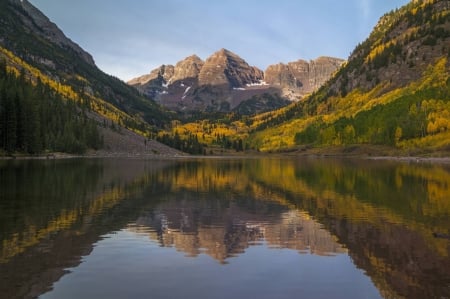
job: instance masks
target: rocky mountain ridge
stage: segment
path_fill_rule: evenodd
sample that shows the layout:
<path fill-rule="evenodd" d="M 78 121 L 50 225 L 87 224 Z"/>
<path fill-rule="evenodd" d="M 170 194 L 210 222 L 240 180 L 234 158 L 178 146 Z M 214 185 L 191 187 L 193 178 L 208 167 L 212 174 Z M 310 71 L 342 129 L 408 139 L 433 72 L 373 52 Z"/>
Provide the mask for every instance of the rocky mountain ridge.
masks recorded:
<path fill-rule="evenodd" d="M 264 78 L 267 84 L 278 86 L 283 90 L 283 95 L 293 100 L 302 98 L 306 95 L 311 93 L 320 88 L 341 66 L 346 61 L 340 58 L 326 57 L 322 56 L 314 60 L 308 61 L 302 60 L 286 63 L 288 64 L 281 63 L 274 65 L 270 65 L 266 70 L 264 74 Z"/>
<path fill-rule="evenodd" d="M 95 67 L 95 63 L 93 57 L 85 51 L 77 44 L 70 39 L 66 37 L 64 33 L 40 11 L 29 2 L 26 0 L 6 0 L 19 9 L 15 10 L 18 12 L 17 16 L 23 23 L 28 30 L 37 34 L 41 37 L 53 43 L 55 43 L 74 52 L 82 58 L 87 63 Z M 0 40 L 0 44 L 8 44 L 8 40 Z"/>
<path fill-rule="evenodd" d="M 323 85 L 340 67 L 345 60 L 329 57 L 321 57 L 309 62 L 302 60 L 285 64 L 270 65 L 264 72 L 256 67 L 252 67 L 243 59 L 229 50 L 221 49 L 203 61 L 198 56 L 192 55 L 174 65 L 163 65 L 147 74 L 127 82 L 144 94 L 158 101 L 165 106 L 178 111 L 194 111 L 198 110 L 205 111 L 230 111 L 249 99 L 253 100 L 265 94 L 277 95 L 293 101 L 300 100 L 306 95 L 311 93 Z"/>

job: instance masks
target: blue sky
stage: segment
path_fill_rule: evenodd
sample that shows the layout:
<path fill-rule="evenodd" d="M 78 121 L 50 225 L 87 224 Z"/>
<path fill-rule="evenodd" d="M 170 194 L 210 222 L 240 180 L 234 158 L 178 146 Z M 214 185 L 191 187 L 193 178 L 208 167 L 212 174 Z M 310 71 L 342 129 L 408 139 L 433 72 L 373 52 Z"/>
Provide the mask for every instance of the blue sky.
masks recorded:
<path fill-rule="evenodd" d="M 108 0 L 29 0 L 64 31 L 67 36 L 93 55 L 97 65 L 104 71 L 125 80 L 147 73 L 162 64 L 173 64 L 194 53 L 205 59 L 214 52 L 222 48 L 230 49 L 251 64 L 264 70 L 270 64 L 294 61 L 300 59 L 314 59 L 319 56 L 330 56 L 347 58 L 356 45 L 364 40 L 384 13 L 408 3 L 408 0 L 315 0 L 311 1 L 291 0 L 190 0 L 128 0 L 124 1 Z"/>

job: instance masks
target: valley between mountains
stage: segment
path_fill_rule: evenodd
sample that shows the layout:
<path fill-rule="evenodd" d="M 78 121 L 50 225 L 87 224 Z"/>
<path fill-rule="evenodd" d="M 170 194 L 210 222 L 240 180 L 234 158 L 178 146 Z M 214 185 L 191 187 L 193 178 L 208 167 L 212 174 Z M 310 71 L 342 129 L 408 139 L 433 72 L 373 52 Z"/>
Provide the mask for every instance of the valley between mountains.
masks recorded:
<path fill-rule="evenodd" d="M 443 0 L 415 0 L 382 16 L 370 35 L 356 47 L 347 59 L 321 56 L 311 61 L 275 62 L 264 70 L 250 65 L 237 54 L 227 49 L 221 49 L 204 59 L 194 54 L 176 63 L 170 62 L 126 83 L 101 71 L 95 64 L 93 57 L 70 39 L 40 11 L 26 0 L 1 0 L 0 5 L 0 144 L 1 156 L 40 155 L 61 152 L 70 154 L 171 156 L 178 155 L 218 155 L 267 153 L 361 155 L 450 156 L 450 2 Z"/>

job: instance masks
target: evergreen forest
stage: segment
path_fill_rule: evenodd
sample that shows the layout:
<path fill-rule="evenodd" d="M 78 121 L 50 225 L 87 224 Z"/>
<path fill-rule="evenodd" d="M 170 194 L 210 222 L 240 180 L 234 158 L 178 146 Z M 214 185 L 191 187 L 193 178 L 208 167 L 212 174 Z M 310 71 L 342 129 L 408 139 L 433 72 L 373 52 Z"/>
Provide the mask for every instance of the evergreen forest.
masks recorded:
<path fill-rule="evenodd" d="M 8 71 L 5 61 L 0 61 L 0 150 L 7 154 L 13 154 L 19 152 L 33 155 L 49 152 L 61 152 L 82 154 L 88 149 L 98 149 L 102 147 L 103 140 L 99 133 L 96 121 L 88 118 L 89 104 L 78 106 L 75 102 L 66 100 L 58 93 L 53 90 L 39 79 L 32 83 L 22 71 L 17 77 L 16 73 Z"/>

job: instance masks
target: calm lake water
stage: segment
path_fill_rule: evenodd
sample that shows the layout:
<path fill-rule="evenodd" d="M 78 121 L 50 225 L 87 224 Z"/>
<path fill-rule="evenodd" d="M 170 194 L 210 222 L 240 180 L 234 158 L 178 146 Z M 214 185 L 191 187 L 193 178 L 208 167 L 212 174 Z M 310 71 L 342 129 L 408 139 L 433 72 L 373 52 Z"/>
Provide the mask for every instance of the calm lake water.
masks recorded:
<path fill-rule="evenodd" d="M 0 161 L 0 298 L 11 298 L 232 298 L 450 298 L 450 166 L 379 161 L 316 159 L 209 159 L 166 161 L 130 159 L 75 159 L 36 161 Z"/>

